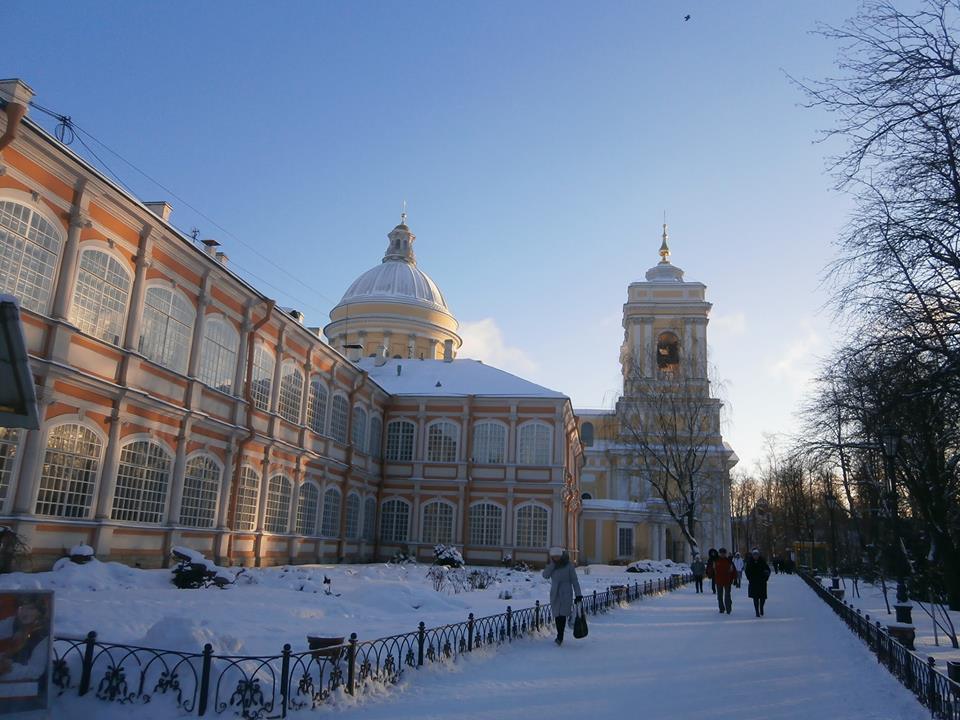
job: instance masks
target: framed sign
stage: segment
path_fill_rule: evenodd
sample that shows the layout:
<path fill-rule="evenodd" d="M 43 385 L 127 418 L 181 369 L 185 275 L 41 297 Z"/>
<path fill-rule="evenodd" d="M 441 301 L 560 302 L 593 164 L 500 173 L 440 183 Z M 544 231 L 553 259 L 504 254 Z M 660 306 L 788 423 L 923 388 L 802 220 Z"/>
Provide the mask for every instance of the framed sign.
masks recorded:
<path fill-rule="evenodd" d="M 0 716 L 37 711 L 48 710 L 53 637 L 52 630 L 54 595 L 52 591 L 0 591 Z"/>

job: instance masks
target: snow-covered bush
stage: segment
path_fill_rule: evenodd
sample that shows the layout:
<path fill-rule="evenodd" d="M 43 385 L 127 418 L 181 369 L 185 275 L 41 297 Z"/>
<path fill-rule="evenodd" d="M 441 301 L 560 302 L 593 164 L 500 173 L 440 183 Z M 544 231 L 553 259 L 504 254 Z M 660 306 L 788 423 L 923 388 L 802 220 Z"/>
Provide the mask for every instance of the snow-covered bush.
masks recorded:
<path fill-rule="evenodd" d="M 91 546 L 81 543 L 70 548 L 68 556 L 73 563 L 80 564 L 84 564 L 93 559 L 95 555 L 94 550 Z"/>
<path fill-rule="evenodd" d="M 426 576 L 435 591 L 440 592 L 444 590 L 448 585 L 447 568 L 446 566 L 438 565 L 433 565 L 427 572 Z"/>
<path fill-rule="evenodd" d="M 27 556 L 29 552 L 29 548 L 20 536 L 9 527 L 0 525 L 0 574 L 12 572 L 15 566 L 19 561 Z"/>
<path fill-rule="evenodd" d="M 498 581 L 498 576 L 493 571 L 477 569 L 469 572 L 466 577 L 467 582 L 471 590 L 482 590 L 489 587 Z"/>
<path fill-rule="evenodd" d="M 513 598 L 512 594 L 510 590 L 504 589 L 498 594 L 498 598 L 502 600 L 509 600 Z"/>
<path fill-rule="evenodd" d="M 460 568 L 464 566 L 464 561 L 460 552 L 453 545 L 447 545 L 439 544 L 434 547 L 434 565 L 445 566 L 455 568 Z"/>
<path fill-rule="evenodd" d="M 388 562 L 395 565 L 410 564 L 417 562 L 416 561 L 415 557 L 410 551 L 408 547 L 404 546 L 398 550 Z"/>
<path fill-rule="evenodd" d="M 233 575 L 206 558 L 200 553 L 187 547 L 173 547 L 170 554 L 179 561 L 172 571 L 173 575 L 172 582 L 179 589 L 195 589 L 213 586 L 222 588 L 235 583 L 238 576 L 244 573 L 244 569 Z"/>

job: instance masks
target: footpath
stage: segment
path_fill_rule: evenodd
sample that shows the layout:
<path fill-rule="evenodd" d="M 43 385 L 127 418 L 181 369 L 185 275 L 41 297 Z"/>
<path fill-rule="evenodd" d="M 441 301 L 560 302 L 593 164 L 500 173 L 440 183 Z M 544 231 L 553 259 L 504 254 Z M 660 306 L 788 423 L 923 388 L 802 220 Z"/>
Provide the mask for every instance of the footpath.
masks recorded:
<path fill-rule="evenodd" d="M 690 718 L 701 720 L 807 720 L 811 717 L 858 720 L 922 720 L 930 715 L 876 660 L 874 656 L 797 576 L 772 576 L 764 618 L 756 618 L 745 587 L 733 590 L 733 613 L 721 616 L 707 581 L 704 594 L 695 594 L 692 586 L 591 619 L 589 637 L 579 641 L 569 636 L 559 649 L 551 639 L 526 639 L 492 654 L 477 653 L 454 665 L 433 667 L 409 673 L 400 685 L 381 696 L 366 695 L 354 706 L 332 711 L 353 720 L 410 718 L 437 720 L 475 718 L 519 719 Z"/>

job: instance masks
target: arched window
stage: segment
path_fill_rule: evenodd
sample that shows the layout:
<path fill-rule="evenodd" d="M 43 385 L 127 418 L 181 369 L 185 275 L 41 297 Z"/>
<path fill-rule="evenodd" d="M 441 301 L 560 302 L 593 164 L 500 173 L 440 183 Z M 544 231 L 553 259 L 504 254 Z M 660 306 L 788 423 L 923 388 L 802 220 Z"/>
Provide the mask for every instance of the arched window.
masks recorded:
<path fill-rule="evenodd" d="M 77 424 L 62 424 L 51 429 L 48 434 L 36 507 L 36 514 L 72 518 L 83 518 L 88 517 L 100 467 L 102 444 L 98 436 L 87 427 Z"/>
<path fill-rule="evenodd" d="M 532 548 L 540 548 L 547 547 L 549 523 L 547 510 L 537 505 L 528 504 L 518 507 L 516 514 L 516 538 L 515 543 L 517 547 Z"/>
<path fill-rule="evenodd" d="M 502 544 L 503 524 L 503 508 L 493 503 L 483 502 L 472 505 L 469 510 L 470 545 L 479 546 L 497 546 Z"/>
<path fill-rule="evenodd" d="M 340 509 L 341 497 L 338 489 L 331 487 L 326 490 L 324 494 L 322 528 L 321 532 L 323 536 L 330 537 L 337 537 L 340 532 Z"/>
<path fill-rule="evenodd" d="M 405 543 L 408 541 L 409 527 L 410 505 L 406 501 L 396 498 L 385 501 L 381 506 L 380 531 L 381 542 L 389 544 Z"/>
<path fill-rule="evenodd" d="M 553 431 L 550 426 L 540 422 L 530 422 L 521 426 L 518 431 L 517 463 L 523 465 L 549 465 L 551 461 Z"/>
<path fill-rule="evenodd" d="M 346 398 L 341 395 L 334 395 L 332 402 L 331 415 L 331 436 L 338 442 L 345 444 L 347 440 L 347 430 L 348 404 Z"/>
<path fill-rule="evenodd" d="M 680 360 L 679 341 L 676 335 L 669 332 L 659 334 L 657 341 L 657 363 L 658 369 L 664 372 L 674 372 L 678 370 Z"/>
<path fill-rule="evenodd" d="M 299 490 L 296 527 L 296 533 L 304 535 L 315 535 L 316 533 L 319 510 L 319 488 L 311 482 L 304 482 Z"/>
<path fill-rule="evenodd" d="M 387 438 L 386 457 L 387 461 L 410 462 L 413 458 L 413 451 L 416 425 L 412 422 L 404 420 L 395 420 L 388 423 L 387 428 Z"/>
<path fill-rule="evenodd" d="M 456 462 L 457 455 L 458 428 L 454 423 L 447 421 L 437 421 L 428 426 L 427 439 L 427 461 L 449 463 Z"/>
<path fill-rule="evenodd" d="M 252 531 L 256 529 L 260 484 L 260 476 L 252 467 L 244 465 L 241 469 L 238 483 L 234 527 L 237 531 Z"/>
<path fill-rule="evenodd" d="M 423 506 L 421 536 L 422 542 L 433 544 L 449 544 L 453 542 L 454 514 L 454 507 L 446 502 L 438 501 L 430 501 Z"/>
<path fill-rule="evenodd" d="M 205 528 L 214 528 L 221 480 L 221 469 L 210 456 L 198 455 L 188 460 L 185 471 L 181 509 L 180 524 L 185 526 Z"/>
<path fill-rule="evenodd" d="M 349 539 L 358 539 L 360 536 L 360 498 L 357 493 L 352 492 L 347 495 L 345 514 L 345 536 Z"/>
<path fill-rule="evenodd" d="M 16 295 L 22 307 L 40 313 L 47 313 L 52 290 L 54 273 L 59 257 L 62 244 L 62 232 L 37 212 L 26 206 L 10 201 L 1 201 L 0 206 L 0 293 Z"/>
<path fill-rule="evenodd" d="M 140 350 L 147 358 L 175 372 L 183 373 L 187 370 L 195 312 L 191 303 L 180 293 L 167 286 L 156 285 L 146 288 L 142 321 L 143 327 L 140 343 Z"/>
<path fill-rule="evenodd" d="M 275 359 L 264 343 L 257 343 L 254 351 L 251 384 L 251 394 L 255 407 L 266 412 L 270 410 L 272 391 L 272 385 L 275 367 Z"/>
<path fill-rule="evenodd" d="M 378 416 L 371 416 L 369 426 L 369 441 L 368 443 L 369 453 L 374 459 L 380 460 L 382 453 L 382 419 Z"/>
<path fill-rule="evenodd" d="M 127 268 L 110 253 L 94 248 L 81 251 L 76 285 L 71 307 L 70 320 L 83 332 L 115 345 L 120 345 L 123 336 L 131 281 Z"/>
<path fill-rule="evenodd" d="M 592 447 L 594 443 L 594 425 L 590 422 L 583 422 L 581 425 L 581 439 L 585 447 Z"/>
<path fill-rule="evenodd" d="M 274 533 L 287 533 L 289 529 L 290 506 L 292 495 L 292 482 L 282 474 L 271 477 L 268 483 L 264 522 L 264 531 Z"/>
<path fill-rule="evenodd" d="M 367 417 L 367 412 L 362 408 L 356 406 L 353 410 L 351 433 L 351 441 L 355 449 L 366 453 Z"/>
<path fill-rule="evenodd" d="M 364 502 L 363 519 L 363 539 L 369 542 L 375 541 L 376 505 L 376 500 L 372 497 L 367 497 Z"/>
<path fill-rule="evenodd" d="M 325 428 L 327 397 L 327 391 L 318 376 L 311 379 L 308 399 L 307 420 L 308 425 L 312 431 L 318 434 L 325 434 Z"/>
<path fill-rule="evenodd" d="M 10 486 L 21 435 L 20 430 L 8 428 L 0 428 L 0 513 L 3 510 Z"/>
<path fill-rule="evenodd" d="M 163 523 L 169 484 L 171 462 L 167 451 L 156 442 L 142 440 L 128 443 L 121 450 L 111 519 L 117 520 L 150 523 Z"/>
<path fill-rule="evenodd" d="M 234 375 L 237 369 L 237 358 L 239 343 L 239 335 L 232 323 L 222 316 L 211 316 L 206 319 L 198 373 L 201 381 L 222 392 L 229 393 L 233 390 Z"/>
<path fill-rule="evenodd" d="M 279 393 L 278 412 L 286 421 L 300 425 L 300 414 L 303 391 L 303 375 L 299 369 L 293 361 L 288 360 L 283 363 L 281 370 L 281 379 Z"/>
<path fill-rule="evenodd" d="M 482 464 L 502 464 L 505 460 L 506 436 L 506 428 L 502 423 L 488 421 L 476 423 L 474 430 L 474 437 L 472 453 L 474 462 Z"/>

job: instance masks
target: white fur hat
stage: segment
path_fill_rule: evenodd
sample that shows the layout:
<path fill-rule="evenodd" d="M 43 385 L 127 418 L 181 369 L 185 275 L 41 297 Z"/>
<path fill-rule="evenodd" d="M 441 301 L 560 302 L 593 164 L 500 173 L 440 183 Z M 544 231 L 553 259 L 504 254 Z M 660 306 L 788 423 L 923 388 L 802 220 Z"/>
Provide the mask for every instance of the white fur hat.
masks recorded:
<path fill-rule="evenodd" d="M 549 556 L 561 556 L 565 552 L 564 548 L 555 546 L 549 549 Z"/>

